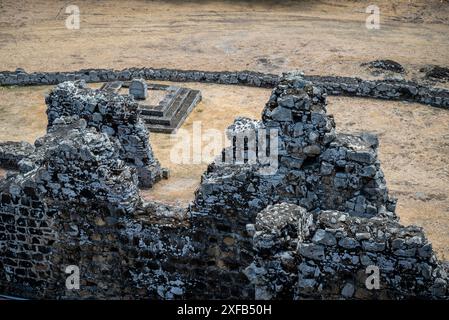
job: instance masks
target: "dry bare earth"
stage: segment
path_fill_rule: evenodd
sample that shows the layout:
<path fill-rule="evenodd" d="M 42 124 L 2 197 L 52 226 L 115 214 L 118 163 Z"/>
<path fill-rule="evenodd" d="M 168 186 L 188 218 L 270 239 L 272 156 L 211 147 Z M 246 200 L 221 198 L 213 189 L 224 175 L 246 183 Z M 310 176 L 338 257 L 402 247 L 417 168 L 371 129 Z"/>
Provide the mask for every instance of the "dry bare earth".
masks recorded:
<path fill-rule="evenodd" d="M 278 72 L 294 69 L 303 69 L 307 74 L 367 75 L 359 63 L 387 57 L 403 64 L 410 69 L 429 63 L 444 65 L 449 62 L 449 5 L 448 1 L 393 1 L 379 0 L 374 2 L 381 8 L 381 30 L 369 30 L 365 28 L 366 8 L 372 1 L 284 1 L 216 1 L 77 1 L 81 14 L 80 30 L 66 30 L 65 25 L 67 1 L 36 0 L 32 1 L 14 0 L 2 0 L 0 4 L 0 68 L 13 70 L 19 66 L 29 71 L 46 70 L 71 70 L 80 68 L 145 66 L 215 70 L 239 70 L 246 69 L 268 72 Z"/>
<path fill-rule="evenodd" d="M 99 2 L 77 1 L 81 11 L 81 30 L 71 31 L 64 28 L 64 1 L 19 1 L 1 0 L 0 5 L 0 70 L 12 70 L 21 66 L 28 71 L 71 70 L 83 68 L 144 66 L 212 70 L 252 70 L 277 73 L 292 69 L 301 69 L 310 74 L 327 74 L 372 77 L 359 63 L 386 57 L 398 61 L 408 69 L 407 79 L 420 76 L 412 71 L 425 64 L 445 65 L 449 60 L 449 6 L 447 1 L 375 1 L 381 8 L 381 30 L 369 31 L 364 26 L 368 1 L 303 1 L 278 4 L 271 2 L 214 2 L 103 1 Z M 423 226 L 441 256 L 449 257 L 449 167 L 446 160 L 449 154 L 449 112 L 420 105 L 362 99 L 330 97 L 329 110 L 335 115 L 339 131 L 372 130 L 380 135 L 380 156 L 391 193 L 399 198 L 398 209 L 402 222 Z M 181 128 L 191 131 L 194 121 L 201 121 L 203 130 L 211 128 L 224 130 L 237 115 L 258 118 L 271 90 L 262 89 L 190 83 L 183 85 L 202 90 L 203 99 Z M 0 140 L 26 140 L 30 142 L 44 134 L 46 123 L 44 95 L 51 87 L 30 87 L 26 88 L 0 88 Z M 152 143 L 156 154 L 164 166 L 171 168 L 171 179 L 158 184 L 154 189 L 143 193 L 146 198 L 186 204 L 190 201 L 206 165 L 178 165 L 169 160 L 170 151 L 176 141 L 163 134 L 152 134 Z"/>

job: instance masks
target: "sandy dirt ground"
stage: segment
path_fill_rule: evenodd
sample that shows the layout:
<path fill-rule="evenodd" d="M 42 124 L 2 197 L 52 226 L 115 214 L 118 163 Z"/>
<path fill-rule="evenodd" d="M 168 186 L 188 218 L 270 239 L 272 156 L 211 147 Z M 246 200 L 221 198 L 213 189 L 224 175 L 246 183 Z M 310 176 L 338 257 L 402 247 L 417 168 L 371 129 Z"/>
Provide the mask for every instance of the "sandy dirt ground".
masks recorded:
<path fill-rule="evenodd" d="M 449 59 L 449 1 L 375 1 L 381 10 L 381 30 L 365 29 L 366 9 L 370 1 L 321 1 L 269 2 L 169 1 L 77 1 L 81 14 L 81 29 L 68 31 L 65 27 L 65 1 L 36 0 L 32 1 L 0 0 L 0 70 L 13 70 L 18 67 L 31 71 L 75 70 L 82 68 L 123 68 L 133 66 L 143 66 L 211 70 L 250 70 L 275 73 L 299 68 L 309 74 L 360 76 L 364 78 L 374 78 L 360 63 L 377 59 L 392 59 L 401 63 L 407 70 L 406 79 L 419 79 L 422 75 L 417 71 L 422 65 L 433 64 L 447 66 Z M 329 112 L 335 114 L 338 130 L 354 132 L 367 129 L 378 134 L 380 139 L 379 153 L 391 193 L 399 199 L 397 211 L 403 223 L 422 225 L 441 258 L 449 258 L 449 164 L 449 111 L 408 103 L 336 97 L 329 97 Z M 191 135 L 194 124 L 201 123 L 202 130 L 215 129 L 222 131 L 239 115 L 258 118 L 271 90 L 208 84 L 187 83 L 182 85 L 201 90 L 204 98 L 182 126 Z M 52 87 L 0 88 L 0 140 L 25 140 L 31 142 L 45 133 L 46 121 L 44 95 Z M 154 189 L 141 192 L 145 198 L 186 205 L 191 199 L 208 162 L 197 165 L 177 164 L 170 159 L 170 153 L 178 138 L 163 134 L 151 134 L 153 148 L 162 165 L 171 169 L 171 178 L 156 185 Z M 448 83 L 437 83 L 438 86 L 448 87 Z"/>
<path fill-rule="evenodd" d="M 358 75 L 370 77 L 359 63 L 381 58 L 390 58 L 403 64 L 409 71 L 408 77 L 414 77 L 417 69 L 424 64 L 446 65 L 449 60 L 449 4 L 448 0 L 416 1 L 403 0 L 351 1 L 218 1 L 75 1 L 80 10 L 80 30 L 68 30 L 65 26 L 67 1 L 45 0 L 1 0 L 0 5 L 0 69 L 13 70 L 18 67 L 31 71 L 47 70 L 51 71 L 101 67 L 122 68 L 133 66 L 142 66 L 210 70 L 250 70 L 275 73 L 298 68 L 309 74 Z M 366 7 L 373 3 L 380 7 L 380 30 L 369 30 L 365 27 Z"/>

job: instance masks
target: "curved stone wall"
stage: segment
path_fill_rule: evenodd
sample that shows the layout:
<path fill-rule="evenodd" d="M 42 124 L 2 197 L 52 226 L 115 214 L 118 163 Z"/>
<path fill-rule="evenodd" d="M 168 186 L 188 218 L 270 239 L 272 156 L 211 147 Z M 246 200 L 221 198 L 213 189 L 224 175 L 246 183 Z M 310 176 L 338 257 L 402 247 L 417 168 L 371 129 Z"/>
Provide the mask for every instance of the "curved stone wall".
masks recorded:
<path fill-rule="evenodd" d="M 28 73 L 19 67 L 15 72 L 7 71 L 0 72 L 0 85 L 44 85 L 57 84 L 65 81 L 84 80 L 88 82 L 104 82 L 117 80 L 128 81 L 134 78 L 142 78 L 148 80 L 183 82 L 200 82 L 233 85 L 241 85 L 268 88 L 274 88 L 279 83 L 279 76 L 275 75 L 248 71 L 237 71 L 233 72 L 225 71 L 209 71 L 145 68 L 132 68 L 120 70 L 106 69 L 86 69 L 70 72 L 42 72 Z M 449 90 L 440 88 L 434 88 L 407 81 L 381 80 L 363 80 L 359 78 L 331 76 L 312 76 L 303 76 L 307 80 L 312 81 L 315 85 L 326 88 L 329 95 L 338 95 L 366 97 L 390 100 L 398 100 L 421 103 L 443 108 L 449 108 Z"/>

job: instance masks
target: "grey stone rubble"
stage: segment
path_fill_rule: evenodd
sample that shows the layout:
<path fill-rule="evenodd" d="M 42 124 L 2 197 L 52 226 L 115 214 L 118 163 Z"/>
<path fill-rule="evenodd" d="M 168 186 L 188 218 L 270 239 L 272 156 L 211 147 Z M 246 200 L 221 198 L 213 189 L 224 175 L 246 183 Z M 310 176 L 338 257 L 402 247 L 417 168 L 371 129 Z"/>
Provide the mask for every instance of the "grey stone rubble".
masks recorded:
<path fill-rule="evenodd" d="M 5 71 L 0 72 L 0 85 L 41 85 L 56 84 L 66 81 L 83 80 L 89 82 L 129 81 L 135 78 L 140 78 L 148 80 L 156 80 L 182 82 L 200 82 L 273 88 L 279 81 L 279 76 L 249 71 L 222 72 L 189 70 L 145 68 L 130 68 L 121 70 L 105 69 L 86 69 L 70 72 L 42 72 L 28 73 L 19 67 L 15 72 Z M 449 108 L 449 93 L 447 89 L 425 86 L 414 82 L 399 80 L 363 80 L 359 78 L 331 76 L 315 76 L 311 75 L 303 77 L 316 85 L 327 89 L 329 95 L 340 95 L 415 102 L 443 108 Z"/>
<path fill-rule="evenodd" d="M 49 128 L 54 124 L 55 120 L 63 116 L 69 116 L 76 115 L 86 120 L 88 125 L 118 140 L 121 147 L 121 156 L 124 161 L 137 169 L 141 187 L 150 187 L 162 177 L 162 170 L 159 163 L 153 154 L 149 140 L 149 134 L 144 124 L 140 118 L 140 110 L 137 102 L 129 95 L 119 95 L 109 91 L 97 90 L 93 90 L 87 87 L 83 81 L 74 83 L 70 82 L 61 83 L 46 97 L 48 121 Z"/>
<path fill-rule="evenodd" d="M 275 175 L 258 175 L 260 163 L 238 165 L 218 160 L 209 167 L 196 194 L 192 215 L 215 216 L 221 221 L 220 229 L 229 233 L 216 242 L 227 244 L 231 238 L 240 250 L 230 249 L 223 245 L 213 251 L 216 257 L 240 256 L 240 265 L 236 265 L 234 260 L 222 259 L 207 270 L 222 279 L 230 274 L 222 270 L 238 269 L 239 273 L 235 273 L 233 283 L 237 283 L 241 272 L 245 273 L 250 282 L 246 287 L 257 299 L 340 298 L 388 298 L 399 299 L 407 297 L 447 298 L 447 276 L 445 267 L 434 256 L 421 231 L 414 227 L 401 227 L 395 212 L 395 200 L 390 198 L 377 156 L 378 137 L 367 133 L 352 135 L 336 133 L 333 118 L 326 114 L 326 95 L 324 90 L 314 86 L 297 73 L 285 74 L 274 90 L 262 114 L 262 121 L 238 118 L 227 134 L 241 139 L 247 133 L 249 142 L 251 130 L 275 129 L 279 131 L 279 167 Z M 365 279 L 353 277 L 365 271 L 367 260 L 381 268 L 381 291 L 366 292 L 363 288 Z M 408 233 L 421 239 L 422 244 L 408 261 L 402 254 L 412 253 L 408 245 L 392 249 L 384 242 L 401 238 L 408 242 Z M 349 231 L 340 230 L 338 225 L 323 227 L 318 222 L 334 211 L 337 216 L 329 218 L 331 222 L 346 222 Z M 216 282 L 215 291 L 225 290 L 223 283 Z M 235 221 L 238 227 L 229 228 L 225 221 Z M 252 250 L 248 247 L 247 236 L 253 237 Z M 230 147 L 223 155 L 235 155 Z M 264 208 L 277 203 L 286 203 L 279 206 Z M 384 265 L 394 265 L 385 272 Z M 418 253 L 427 251 L 415 261 Z M 249 267 L 241 269 L 248 261 Z"/>
<path fill-rule="evenodd" d="M 87 122 L 77 116 L 63 116 L 53 121 L 53 126 L 49 127 L 48 132 L 43 138 L 37 140 L 35 144 L 36 149 L 30 157 L 20 161 L 30 160 L 34 163 L 20 173 L 26 176 L 32 175 L 37 185 L 37 190 L 42 194 L 67 205 L 73 202 L 87 203 L 95 197 L 97 204 L 102 203 L 109 207 L 129 213 L 134 211 L 140 200 L 138 193 L 138 171 L 124 161 L 121 152 L 121 147 L 118 141 L 106 133 L 99 132 L 93 127 L 87 126 Z M 18 187 L 20 191 L 22 180 Z"/>
<path fill-rule="evenodd" d="M 34 150 L 34 146 L 28 143 L 23 141 L 19 142 L 11 141 L 6 142 L 0 142 L 0 166 L 11 169 L 18 169 L 18 165 L 21 160 L 26 157 L 30 155 Z"/>
<path fill-rule="evenodd" d="M 98 129 L 109 120 L 102 118 L 101 125 L 91 120 L 91 111 L 85 119 L 77 114 L 50 118 L 47 134 L 36 142 L 34 154 L 19 161 L 30 163 L 0 183 L 0 293 L 35 298 L 110 298 L 195 299 L 208 298 L 239 299 L 278 299 L 327 298 L 332 299 L 415 298 L 448 299 L 448 267 L 437 259 L 419 227 L 401 227 L 395 214 L 395 201 L 389 197 L 377 155 L 377 138 L 369 134 L 349 135 L 336 132 L 333 118 L 326 113 L 326 93 L 295 72 L 283 76 L 265 106 L 261 121 L 239 118 L 227 131 L 233 142 L 208 168 L 195 195 L 195 200 L 188 209 L 141 201 L 138 190 L 138 173 L 135 166 L 125 160 L 120 138 Z M 271 148 L 260 140 L 264 135 L 250 136 L 254 129 L 265 134 L 268 128 L 278 133 L 279 168 L 269 176 L 259 169 L 267 165 L 260 155 Z M 256 162 L 240 161 L 236 147 L 240 138 L 256 139 L 261 152 Z M 78 265 L 82 276 L 80 290 L 66 290 L 66 265 Z M 380 290 L 365 290 L 365 268 L 372 264 L 380 268 Z M 75 101 L 102 101 L 104 94 L 80 88 Z M 109 93 L 104 99 L 133 104 L 125 98 Z M 51 99 L 49 110 L 57 109 L 67 100 Z M 78 88 L 75 84 L 65 83 L 54 91 Z M 248 143 L 243 155 L 248 158 L 251 150 Z"/>
<path fill-rule="evenodd" d="M 203 207 L 209 203 L 222 206 L 227 196 L 234 200 L 229 206 L 229 210 L 236 207 L 254 214 L 269 204 L 284 201 L 292 202 L 302 206 L 309 210 L 321 209 L 325 208 L 346 211 L 358 216 L 369 216 L 380 215 L 394 217 L 395 201 L 389 197 L 384 178 L 377 155 L 378 137 L 368 133 L 353 135 L 336 133 L 333 117 L 326 114 L 326 92 L 296 74 L 288 74 L 273 91 L 262 114 L 262 121 L 258 122 L 240 117 L 227 133 L 243 139 L 246 133 L 251 134 L 254 127 L 259 131 L 275 130 L 280 133 L 277 147 L 279 166 L 274 174 L 268 175 L 258 173 L 257 166 L 249 164 L 235 168 L 233 164 L 217 162 L 211 165 L 198 191 L 195 202 Z M 228 181 L 238 183 L 239 187 L 226 185 Z M 224 154 L 234 154 L 229 149 Z M 226 181 L 217 182 L 226 176 Z M 216 198 L 224 199 L 217 202 Z"/>
<path fill-rule="evenodd" d="M 421 229 L 414 226 L 404 227 L 397 222 L 385 217 L 359 218 L 344 212 L 326 210 L 313 214 L 296 205 L 283 203 L 268 207 L 257 215 L 255 227 L 254 244 L 257 253 L 255 260 L 245 271 L 255 286 L 255 299 L 408 299 L 412 298 L 431 299 L 448 299 L 448 266 L 438 261 Z M 378 288 L 375 287 L 375 280 L 370 278 L 373 266 L 378 268 Z"/>
<path fill-rule="evenodd" d="M 441 67 L 436 65 L 429 65 L 420 69 L 420 71 L 425 73 L 425 76 L 427 79 L 435 81 L 435 80 L 442 81 L 449 81 L 449 68 L 445 67 Z"/>
<path fill-rule="evenodd" d="M 402 73 L 406 72 L 402 65 L 395 61 L 386 59 L 388 60 L 376 60 L 366 63 L 362 63 L 361 66 L 367 66 L 375 72 L 389 71 L 391 72 L 398 73 Z"/>

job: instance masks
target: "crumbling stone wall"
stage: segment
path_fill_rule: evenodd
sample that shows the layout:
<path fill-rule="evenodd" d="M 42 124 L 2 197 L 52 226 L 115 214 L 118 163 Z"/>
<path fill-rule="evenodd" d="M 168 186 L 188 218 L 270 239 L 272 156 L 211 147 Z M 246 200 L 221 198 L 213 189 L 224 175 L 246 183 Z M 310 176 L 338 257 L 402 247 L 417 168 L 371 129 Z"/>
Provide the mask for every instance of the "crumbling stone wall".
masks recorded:
<path fill-rule="evenodd" d="M 0 292 L 35 298 L 146 298 L 156 299 L 235 298 L 402 298 L 406 297 L 447 298 L 447 268 L 436 259 L 421 230 L 399 225 L 395 213 L 395 200 L 390 198 L 377 156 L 377 139 L 371 134 L 349 135 L 336 132 L 333 118 L 326 113 L 326 93 L 296 73 L 284 75 L 268 101 L 260 121 L 238 118 L 228 132 L 233 142 L 208 168 L 188 210 L 155 203 L 144 203 L 138 193 L 139 168 L 129 155 L 126 141 L 141 133 L 139 117 L 131 98 L 91 90 L 69 83 L 58 86 L 49 96 L 49 124 L 47 134 L 36 141 L 33 148 L 20 148 L 33 152 L 20 155 L 7 148 L 4 159 L 17 159 L 17 171 L 0 182 Z M 363 288 L 361 272 L 368 262 L 379 266 L 382 275 L 380 291 L 368 292 Z M 79 266 L 81 279 L 80 290 L 66 290 L 64 269 L 69 265 Z M 269 151 L 277 166 L 269 175 L 263 169 L 270 165 L 260 156 Z M 267 130 L 276 133 L 277 148 L 262 139 Z M 260 149 L 255 161 L 250 161 L 252 138 Z M 151 152 L 147 141 L 136 145 L 147 154 Z M 237 147 L 243 137 L 243 150 Z"/>
<path fill-rule="evenodd" d="M 275 192 L 279 194 L 277 202 L 285 200 L 298 203 L 309 210 L 317 208 L 324 209 L 332 209 L 348 211 L 354 214 L 370 216 L 381 214 L 394 215 L 395 200 L 389 198 L 384 178 L 377 155 L 378 140 L 376 136 L 366 133 L 359 135 L 335 134 L 335 123 L 332 116 L 326 114 L 326 93 L 321 89 L 302 79 L 293 73 L 286 76 L 272 94 L 262 114 L 262 120 L 266 128 L 280 130 L 279 139 L 280 166 L 278 171 L 283 179 L 283 185 L 278 185 Z"/>
<path fill-rule="evenodd" d="M 48 280 L 53 278 L 53 267 L 49 253 L 57 238 L 53 218 L 56 210 L 47 207 L 39 200 L 33 185 L 23 184 L 21 187 L 11 181 L 1 181 L 0 228 L 0 291 L 13 295 L 34 297 L 39 290 L 47 289 Z"/>
<path fill-rule="evenodd" d="M 122 245 L 122 249 L 126 254 L 126 264 L 123 271 L 129 278 L 128 285 L 124 288 L 123 295 L 128 298 L 175 299 L 183 298 L 185 299 L 194 297 L 192 290 L 192 284 L 190 274 L 200 266 L 193 263 L 196 252 L 196 246 L 193 239 L 185 209 L 169 207 L 159 204 L 147 204 L 141 213 L 131 218 L 122 218 L 120 222 L 119 241 Z"/>
<path fill-rule="evenodd" d="M 118 80 L 129 81 L 136 78 L 142 78 L 148 80 L 154 80 L 184 82 L 202 82 L 235 85 L 242 85 L 267 88 L 273 88 L 279 83 L 280 77 L 276 75 L 249 71 L 237 71 L 233 72 L 227 71 L 217 72 L 209 71 L 145 68 L 129 68 L 121 70 L 103 69 L 86 69 L 70 72 L 42 72 L 28 73 L 19 67 L 15 72 L 6 71 L 0 72 L 0 85 L 41 85 L 56 84 L 66 81 L 84 80 L 88 82 L 105 82 Z M 332 95 L 367 97 L 390 100 L 401 100 L 422 103 L 443 108 L 449 108 L 449 91 L 445 89 L 428 87 L 411 81 L 385 80 L 364 80 L 359 78 L 331 76 L 303 76 L 307 80 L 312 81 L 316 86 L 324 88 Z"/>
<path fill-rule="evenodd" d="M 314 214 L 298 206 L 284 203 L 268 207 L 257 215 L 255 227 L 254 242 L 257 254 L 255 260 L 245 271 L 256 288 L 255 297 L 261 299 L 408 299 L 413 298 L 430 299 L 434 298 L 445 299 L 449 298 L 448 283 L 448 267 L 437 260 L 421 228 L 410 226 L 405 227 L 387 217 L 363 218 L 355 217 L 343 212 L 325 210 Z M 374 273 L 370 266 L 378 269 L 378 288 L 374 287 L 374 283 L 367 277 Z M 367 281 L 372 285 L 367 287 Z"/>
<path fill-rule="evenodd" d="M 48 121 L 48 127 L 52 126 L 55 120 L 63 116 L 69 116 L 76 115 L 86 120 L 88 126 L 95 128 L 99 131 L 117 139 L 121 146 L 120 150 L 122 159 L 128 164 L 137 168 L 141 187 L 150 187 L 162 177 L 162 170 L 159 163 L 153 154 L 149 140 L 149 134 L 145 126 L 139 116 L 140 112 L 138 105 L 131 96 L 114 94 L 108 91 L 94 90 L 86 87 L 84 82 L 75 82 L 77 83 L 69 82 L 63 83 L 55 87 L 46 98 Z"/>
<path fill-rule="evenodd" d="M 349 211 L 354 214 L 367 216 L 384 215 L 394 216 L 395 200 L 389 197 L 385 181 L 377 155 L 378 140 L 376 136 L 366 133 L 360 135 L 336 134 L 333 117 L 326 114 L 326 93 L 297 75 L 288 75 L 273 92 L 262 114 L 262 121 L 238 118 L 234 125 L 230 127 L 229 135 L 240 141 L 254 135 L 254 130 L 266 133 L 273 129 L 277 134 L 278 140 L 277 155 L 278 165 L 272 175 L 257 169 L 267 165 L 259 162 L 255 164 L 245 163 L 236 165 L 235 144 L 223 152 L 224 156 L 231 155 L 232 159 L 224 161 L 220 158 L 208 168 L 202 179 L 202 183 L 197 192 L 194 210 L 213 210 L 237 208 L 253 215 L 270 204 L 285 201 L 299 204 L 310 210 L 321 208 Z"/>
<path fill-rule="evenodd" d="M 57 124 L 36 146 L 37 150 L 33 155 L 35 161 L 29 171 L 18 173 L 1 182 L 1 191 L 2 201 L 0 209 L 4 225 L 1 244 L 1 258 L 2 274 L 7 281 L 1 283 L 7 292 L 18 292 L 26 296 L 63 296 L 64 287 L 64 267 L 70 264 L 80 265 L 82 259 L 76 259 L 77 255 L 95 254 L 95 250 L 82 250 L 80 245 L 89 241 L 86 225 L 90 231 L 94 230 L 104 211 L 113 214 L 128 213 L 134 211 L 140 200 L 138 193 L 136 171 L 125 165 L 119 157 L 118 149 L 105 133 L 98 133 L 94 128 L 86 128 L 86 121 L 73 118 L 61 118 Z M 15 290 L 8 290 L 8 286 L 12 286 Z"/>
<path fill-rule="evenodd" d="M 82 83 L 64 83 L 55 88 L 47 98 L 49 121 L 46 135 L 36 140 L 34 146 L 23 143 L 2 143 L 1 163 L 18 171 L 1 182 L 0 227 L 0 291 L 25 297 L 56 298 L 105 298 L 158 297 L 157 286 L 149 286 L 144 293 L 137 291 L 139 279 L 132 277 L 130 272 L 133 268 L 145 272 L 148 264 L 137 261 L 148 258 L 150 249 L 135 246 L 135 238 L 129 239 L 129 225 L 141 223 L 145 220 L 136 217 L 139 213 L 147 219 L 154 219 L 160 223 L 166 218 L 160 207 L 155 208 L 143 203 L 139 195 L 139 178 L 154 183 L 160 171 L 159 164 L 152 154 L 147 131 L 140 121 L 137 106 L 132 98 L 112 94 L 107 96 L 102 92 L 85 88 Z M 165 251 L 168 257 L 176 257 L 176 253 L 168 253 L 172 249 L 170 241 L 164 242 L 163 237 L 178 239 L 178 229 L 174 227 L 163 229 L 153 222 L 145 224 L 148 232 L 140 234 L 141 238 L 161 236 L 161 242 L 169 246 Z M 65 268 L 70 265 L 80 267 L 81 290 L 65 290 Z M 173 208 L 167 212 L 167 217 L 172 217 L 177 211 Z M 162 264 L 164 260 L 160 257 L 154 264 Z M 168 267 L 164 267 L 164 273 L 169 275 Z"/>
<path fill-rule="evenodd" d="M 54 120 L 45 136 L 37 140 L 33 154 L 21 160 L 29 162 L 29 166 L 3 180 L 0 186 L 1 203 L 0 208 L 0 292 L 32 298 L 171 298 L 182 295 L 185 282 L 180 277 L 177 259 L 186 267 L 188 263 L 181 257 L 189 257 L 189 237 L 183 237 L 188 224 L 184 210 L 153 204 L 144 204 L 139 195 L 137 170 L 122 159 L 122 147 L 118 139 L 98 130 L 77 116 L 64 116 Z M 66 277 L 65 268 L 71 265 L 78 266 L 81 275 L 80 290 L 67 290 L 65 283 Z"/>
<path fill-rule="evenodd" d="M 12 141 L 6 142 L 0 142 L 0 166 L 5 168 L 12 169 L 18 169 L 19 163 L 22 159 L 29 156 L 34 150 L 34 146 L 26 142 L 22 141 L 18 142 Z"/>
<path fill-rule="evenodd" d="M 245 291 L 253 295 L 252 286 L 241 278 L 243 266 L 250 263 L 253 252 L 250 235 L 247 230 L 247 225 L 254 223 L 257 213 L 268 205 L 283 202 L 298 204 L 310 211 L 317 210 L 342 210 L 354 215 L 367 217 L 386 216 L 396 219 L 395 212 L 395 199 L 390 199 L 377 156 L 377 137 L 366 133 L 358 136 L 336 133 L 333 117 L 326 113 L 326 92 L 305 80 L 298 73 L 286 74 L 274 90 L 262 113 L 262 121 L 239 118 L 229 130 L 234 145 L 223 151 L 223 157 L 231 156 L 230 161 L 223 161 L 222 156 L 209 166 L 197 191 L 192 210 L 193 217 L 202 222 L 202 227 L 207 229 L 206 234 L 213 234 L 214 244 L 209 246 L 205 259 L 212 261 L 206 272 L 199 276 L 203 283 L 210 283 L 209 288 L 218 297 L 228 297 L 230 288 L 237 282 L 248 285 Z M 278 136 L 277 154 L 278 166 L 273 174 L 266 174 L 260 169 L 266 165 L 260 162 L 235 164 L 237 158 L 235 151 L 237 140 L 245 139 L 250 140 L 261 135 L 254 135 L 254 130 L 263 132 L 276 131 Z M 223 272 L 233 276 L 229 282 L 221 281 Z M 206 236 L 202 238 L 206 247 L 211 240 Z M 208 277 L 208 272 L 214 276 Z"/>

